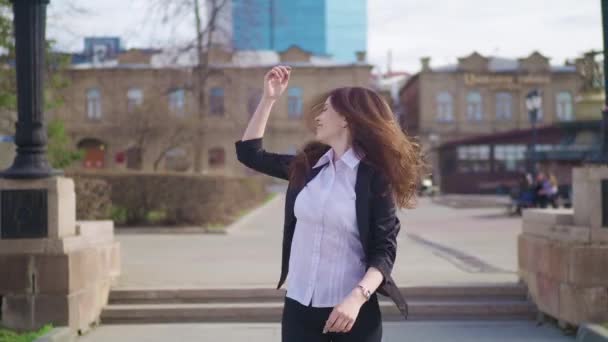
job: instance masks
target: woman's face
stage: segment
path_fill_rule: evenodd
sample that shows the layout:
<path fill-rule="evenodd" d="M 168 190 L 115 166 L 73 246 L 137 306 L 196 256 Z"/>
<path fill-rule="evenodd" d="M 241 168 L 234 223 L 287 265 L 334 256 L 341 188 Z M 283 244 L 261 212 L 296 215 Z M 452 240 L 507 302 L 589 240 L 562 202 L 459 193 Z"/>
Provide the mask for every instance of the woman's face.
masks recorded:
<path fill-rule="evenodd" d="M 329 143 L 342 135 L 347 134 L 348 130 L 346 119 L 335 111 L 331 104 L 329 97 L 324 104 L 320 114 L 315 118 L 316 126 L 316 133 L 315 135 L 317 140 L 326 144 L 330 144 Z"/>

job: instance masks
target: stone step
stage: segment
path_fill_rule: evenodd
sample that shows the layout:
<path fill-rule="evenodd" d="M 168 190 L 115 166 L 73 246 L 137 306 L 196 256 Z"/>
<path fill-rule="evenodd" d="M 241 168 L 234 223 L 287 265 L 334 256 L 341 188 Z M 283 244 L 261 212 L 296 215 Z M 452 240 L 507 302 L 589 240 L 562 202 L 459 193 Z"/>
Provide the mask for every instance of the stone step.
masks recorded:
<path fill-rule="evenodd" d="M 101 323 L 108 324 L 198 322 L 280 322 L 283 309 L 283 303 L 200 303 L 198 304 L 139 304 L 111 305 L 105 308 L 101 316 Z M 409 300 L 409 320 L 533 320 L 536 316 L 536 309 L 534 305 L 525 301 L 497 301 L 475 302 L 449 301 L 421 301 Z M 384 321 L 403 321 L 394 303 L 383 301 L 380 304 Z"/>
<path fill-rule="evenodd" d="M 285 295 L 285 289 L 278 290 L 270 288 L 234 288 L 230 289 L 115 289 L 110 293 L 109 304 L 151 304 L 174 303 L 228 303 L 251 302 L 282 302 Z M 527 300 L 527 288 L 519 284 L 504 284 L 502 285 L 480 286 L 440 286 L 418 287 L 402 287 L 401 291 L 407 300 L 421 300 L 444 299 L 474 301 L 497 300 Z M 390 300 L 381 296 L 381 300 Z"/>

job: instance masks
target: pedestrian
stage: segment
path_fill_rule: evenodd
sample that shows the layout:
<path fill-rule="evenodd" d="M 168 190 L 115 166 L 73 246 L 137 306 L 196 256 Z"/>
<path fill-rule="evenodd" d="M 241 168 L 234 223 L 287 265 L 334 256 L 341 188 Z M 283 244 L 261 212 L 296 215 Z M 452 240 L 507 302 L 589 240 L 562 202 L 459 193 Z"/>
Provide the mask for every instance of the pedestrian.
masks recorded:
<path fill-rule="evenodd" d="M 533 186 L 532 177 L 530 173 L 521 173 L 519 182 L 518 183 L 518 187 L 514 196 L 515 208 L 515 212 L 517 215 L 521 215 L 522 209 L 530 207 L 534 205 L 534 191 Z"/>
<path fill-rule="evenodd" d="M 391 276 L 397 250 L 397 236 L 401 227 L 396 208 L 414 206 L 421 175 L 422 163 L 419 145 L 402 132 L 385 100 L 372 90 L 360 87 L 345 87 L 332 90 L 317 101 L 305 120 L 315 137 L 294 155 L 269 152 L 264 149 L 262 143 L 267 121 L 273 106 L 287 87 L 292 70 L 286 66 L 276 66 L 265 74 L 263 96 L 250 120 L 241 140 L 235 142 L 237 157 L 241 163 L 259 172 L 289 181 L 285 201 L 285 216 L 282 251 L 282 266 L 278 289 L 288 280 L 281 325 L 283 342 L 348 341 L 380 342 L 382 337 L 382 322 L 377 293 L 389 296 L 406 319 L 408 314 L 407 303 Z"/>
<path fill-rule="evenodd" d="M 549 178 L 547 182 L 547 185 L 548 201 L 552 206 L 554 208 L 558 208 L 559 186 L 557 178 L 554 173 L 550 173 Z"/>
<path fill-rule="evenodd" d="M 536 179 L 535 189 L 536 195 L 536 206 L 540 208 L 546 208 L 548 203 L 551 190 L 551 184 L 549 180 L 546 176 L 544 172 L 538 172 Z"/>

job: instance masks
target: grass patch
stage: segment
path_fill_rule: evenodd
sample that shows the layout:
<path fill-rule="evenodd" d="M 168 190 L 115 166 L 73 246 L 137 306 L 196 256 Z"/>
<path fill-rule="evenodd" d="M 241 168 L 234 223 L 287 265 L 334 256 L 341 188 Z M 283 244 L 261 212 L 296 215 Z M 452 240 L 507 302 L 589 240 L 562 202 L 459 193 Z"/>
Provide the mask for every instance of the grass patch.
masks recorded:
<path fill-rule="evenodd" d="M 268 202 L 278 195 L 278 193 L 273 193 L 275 192 L 268 194 L 267 198 L 265 199 L 264 203 Z"/>
<path fill-rule="evenodd" d="M 53 329 L 52 325 L 48 324 L 41 328 L 40 330 L 32 332 L 19 333 L 0 327 L 0 342 L 32 342 L 37 338 L 48 333 Z"/>
<path fill-rule="evenodd" d="M 127 209 L 123 207 L 117 206 L 112 205 L 111 209 L 110 210 L 110 219 L 114 221 L 116 225 L 123 225 L 127 222 L 128 216 Z"/>
<path fill-rule="evenodd" d="M 222 234 L 226 232 L 226 226 L 217 224 L 212 224 L 214 225 L 209 225 L 205 227 L 208 233 L 215 234 Z"/>
<path fill-rule="evenodd" d="M 146 221 L 147 219 L 148 223 L 154 224 L 158 224 L 166 220 L 166 212 L 162 210 L 152 210 L 154 211 L 149 211 L 146 216 Z"/>
<path fill-rule="evenodd" d="M 605 322 L 601 325 L 605 328 L 608 329 L 608 322 Z"/>

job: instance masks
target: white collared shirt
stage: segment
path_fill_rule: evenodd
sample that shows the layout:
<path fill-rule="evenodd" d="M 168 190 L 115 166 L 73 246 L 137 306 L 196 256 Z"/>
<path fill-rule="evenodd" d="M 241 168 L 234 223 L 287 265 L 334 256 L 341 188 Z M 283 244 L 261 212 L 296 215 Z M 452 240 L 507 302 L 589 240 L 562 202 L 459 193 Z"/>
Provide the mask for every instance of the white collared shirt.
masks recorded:
<path fill-rule="evenodd" d="M 306 306 L 310 304 L 315 307 L 332 307 L 342 302 L 363 277 L 366 271 L 365 256 L 359 236 L 357 224 L 355 203 L 356 197 L 355 186 L 360 159 L 350 147 L 338 161 L 334 162 L 334 151 L 330 148 L 319 160 L 313 168 L 320 167 L 324 168 L 299 192 L 294 205 L 294 213 L 297 220 L 291 248 L 287 286 L 287 296 Z"/>

